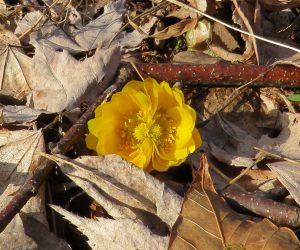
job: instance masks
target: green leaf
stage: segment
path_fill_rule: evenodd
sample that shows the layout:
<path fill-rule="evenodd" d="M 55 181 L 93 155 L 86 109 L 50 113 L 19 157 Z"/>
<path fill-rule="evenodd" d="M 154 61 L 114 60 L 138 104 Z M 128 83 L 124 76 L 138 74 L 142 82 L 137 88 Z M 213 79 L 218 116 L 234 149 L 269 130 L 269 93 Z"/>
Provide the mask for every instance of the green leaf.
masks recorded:
<path fill-rule="evenodd" d="M 292 94 L 294 95 L 289 95 L 288 98 L 289 100 L 297 102 L 300 102 L 300 94 Z"/>

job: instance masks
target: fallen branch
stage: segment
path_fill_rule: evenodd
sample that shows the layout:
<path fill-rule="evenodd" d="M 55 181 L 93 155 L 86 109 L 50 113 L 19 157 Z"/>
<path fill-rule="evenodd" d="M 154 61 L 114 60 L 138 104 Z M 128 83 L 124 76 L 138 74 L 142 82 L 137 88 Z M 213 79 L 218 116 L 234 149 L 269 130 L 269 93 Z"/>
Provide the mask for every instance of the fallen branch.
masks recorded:
<path fill-rule="evenodd" d="M 51 161 L 47 160 L 38 166 L 33 174 L 19 190 L 8 204 L 0 213 L 0 234 L 14 217 L 17 213 L 18 214 L 23 207 L 31 197 L 35 196 L 38 192 L 38 190 L 48 175 L 55 167 L 55 163 Z M 118 89 L 126 83 L 131 75 L 128 71 L 132 69 L 126 68 L 122 68 L 118 76 L 113 85 L 108 87 L 108 84 L 102 86 L 102 93 L 89 108 L 71 128 L 67 132 L 60 140 L 52 151 L 53 154 L 65 154 L 70 148 L 86 131 L 87 121 L 93 117 L 95 108 L 103 102 L 108 96 L 110 94 Z"/>
<path fill-rule="evenodd" d="M 249 65 L 225 63 L 209 64 L 200 65 L 180 64 L 145 64 L 141 63 L 136 65 L 143 75 L 145 77 L 149 76 L 161 81 L 177 82 L 178 81 L 184 84 L 207 86 L 236 86 L 244 84 L 258 77 L 258 79 L 251 84 L 251 86 L 268 87 L 300 87 L 300 68 L 288 65 L 268 66 Z M 262 78 L 258 76 L 263 75 Z"/>
<path fill-rule="evenodd" d="M 300 208 L 275 201 L 274 200 L 258 196 L 254 193 L 248 193 L 237 190 L 232 189 L 228 189 L 221 192 L 221 193 L 226 199 L 239 205 L 256 214 L 261 216 L 266 217 L 277 223 L 287 225 L 294 227 L 300 227 Z"/>

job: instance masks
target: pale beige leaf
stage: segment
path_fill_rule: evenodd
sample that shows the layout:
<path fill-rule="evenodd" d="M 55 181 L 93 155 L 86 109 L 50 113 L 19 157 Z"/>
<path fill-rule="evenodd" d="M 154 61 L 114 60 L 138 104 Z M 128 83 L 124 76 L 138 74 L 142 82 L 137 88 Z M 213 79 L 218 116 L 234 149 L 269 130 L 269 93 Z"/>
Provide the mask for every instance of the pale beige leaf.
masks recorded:
<path fill-rule="evenodd" d="M 128 249 L 136 249 L 163 250 L 167 248 L 169 237 L 164 237 L 153 234 L 147 227 L 143 226 L 140 222 L 128 219 L 119 219 L 115 220 L 98 217 L 97 220 L 93 220 L 80 217 L 54 205 L 50 205 L 52 209 L 59 213 L 74 225 L 85 235 L 88 237 L 88 243 L 92 249 L 98 250 L 103 249 L 111 250 Z"/>
<path fill-rule="evenodd" d="M 188 19 L 182 20 L 179 22 L 173 25 L 171 25 L 161 31 L 160 31 L 150 36 L 158 40 L 162 40 L 167 39 L 172 37 L 176 37 L 181 35 L 185 32 L 195 27 L 197 23 L 197 19 L 195 18 L 193 19 Z"/>
<path fill-rule="evenodd" d="M 113 40 L 112 45 L 116 45 L 120 46 L 121 51 L 129 50 L 133 50 L 137 48 L 141 43 L 143 39 L 147 38 L 153 25 L 157 22 L 158 18 L 156 17 L 151 17 L 149 21 L 148 19 L 147 22 L 138 27 L 146 33 L 141 33 L 137 30 L 133 30 L 135 31 L 127 33 L 129 32 L 124 31 L 117 35 L 117 37 Z M 159 12 L 156 14 L 160 14 L 160 10 Z"/>
<path fill-rule="evenodd" d="M 1 25 L 0 26 L 0 46 L 10 45 L 14 45 L 19 46 L 21 45 L 19 40 L 15 34 L 5 28 Z M 1 2 L 0 4 L 1 6 Z"/>
<path fill-rule="evenodd" d="M 120 29 L 123 23 L 122 16 L 125 11 L 125 6 L 124 8 L 125 0 L 118 0 L 116 1 L 112 1 L 104 7 L 104 11 L 102 15 L 100 15 L 97 19 L 93 20 L 80 30 L 73 30 L 72 34 L 75 40 L 82 48 L 86 50 L 90 50 L 98 47 L 105 46 L 110 40 Z"/>
<path fill-rule="evenodd" d="M 107 155 L 105 156 L 91 156 L 81 157 L 69 164 L 60 164 L 62 171 L 107 210 L 110 215 L 115 218 L 141 218 L 145 215 L 139 213 L 140 209 L 156 215 L 171 227 L 175 222 L 180 210 L 182 198 L 161 182 L 142 170 L 136 167 L 132 164 L 115 155 Z M 79 165 L 77 167 L 71 164 Z"/>
<path fill-rule="evenodd" d="M 17 131 L 1 131 L 0 134 L 0 211 L 9 203 L 13 196 L 26 181 L 32 176 L 33 172 L 38 165 L 42 163 L 38 153 L 45 150 L 43 136 L 41 131 L 34 131 L 21 130 Z M 45 215 L 44 198 L 44 188 L 42 187 L 37 195 L 29 200 L 29 202 L 22 208 L 22 212 L 33 218 L 36 222 L 43 226 L 43 230 L 39 231 L 40 236 L 37 234 L 33 237 L 28 231 L 28 223 L 25 222 L 19 214 L 17 214 L 0 235 L 0 249 L 35 249 L 47 242 L 41 238 L 49 233 L 50 235 Z M 58 241 L 54 239 L 53 246 L 59 247 Z M 31 230 L 34 230 L 35 225 L 31 223 Z M 59 248 L 63 250 L 68 248 Z"/>
<path fill-rule="evenodd" d="M 7 123 L 15 123 L 15 122 L 19 123 L 23 123 L 30 122 L 37 119 L 40 114 L 44 113 L 48 113 L 48 112 L 40 110 L 36 110 L 28 107 L 26 106 L 16 106 L 6 105 L 8 106 L 0 107 L 0 124 Z"/>
<path fill-rule="evenodd" d="M 0 69 L 2 73 L 0 76 L 0 94 L 18 99 L 24 99 L 25 95 L 30 91 L 30 77 L 31 79 L 30 73 L 33 66 L 32 59 L 23 54 L 20 49 L 14 47 L 4 46 L 0 46 Z"/>
<path fill-rule="evenodd" d="M 272 249 L 299 249 L 300 244 L 295 234 L 290 229 L 283 227 L 279 228 L 267 219 L 256 222 L 250 221 L 247 216 L 244 216 L 234 211 L 226 204 L 225 200 L 216 193 L 212 180 L 209 173 L 209 164 L 205 156 L 201 160 L 202 166 L 198 173 L 195 181 L 192 185 L 183 204 L 181 214 L 172 231 L 170 242 L 170 249 L 209 249 L 213 250 L 226 249 L 245 249 L 249 250 Z"/>
<path fill-rule="evenodd" d="M 33 64 L 30 83 L 32 91 L 27 97 L 29 106 L 36 109 L 43 109 L 52 112 L 58 112 L 67 109 L 71 109 L 75 107 L 83 101 L 91 102 L 98 94 L 98 92 L 101 87 L 99 83 L 104 80 L 109 82 L 115 74 L 120 61 L 120 55 L 119 48 L 115 47 L 105 50 L 97 50 L 94 56 L 88 58 L 83 61 L 79 61 L 74 58 L 66 51 L 59 52 L 47 47 L 35 43 L 36 49 L 33 59 Z"/>
<path fill-rule="evenodd" d="M 119 0 L 115 1 L 112 1 L 105 6 L 103 14 L 94 20 L 90 21 L 85 27 L 78 23 L 73 30 L 71 25 L 68 31 L 69 35 L 67 35 L 65 30 L 59 27 L 53 21 L 48 21 L 44 24 L 42 20 L 34 31 L 29 36 L 31 44 L 35 41 L 43 45 L 46 45 L 56 49 L 63 49 L 73 53 L 84 51 L 88 51 L 92 49 L 104 47 L 119 30 L 123 24 L 122 17 L 125 10 L 124 4 L 124 0 Z M 15 32 L 18 35 L 22 34 L 35 25 L 37 21 L 43 14 L 39 11 L 34 11 L 26 14 L 22 20 L 17 23 L 18 27 Z"/>
<path fill-rule="evenodd" d="M 29 41 L 31 42 L 36 41 L 40 44 L 49 46 L 55 49 L 63 49 L 67 50 L 72 53 L 82 52 L 84 49 L 82 48 L 74 41 L 58 26 L 54 22 L 50 21 L 45 22 L 47 18 L 43 19 L 32 33 L 30 33 L 29 38 L 26 38 L 25 41 Z M 42 16 L 42 12 L 38 11 L 34 11 L 26 14 L 21 20 L 17 22 L 17 27 L 14 34 L 21 35 L 32 28 Z"/>
<path fill-rule="evenodd" d="M 260 147 L 278 154 L 283 155 L 292 159 L 299 160 L 300 150 L 299 140 L 300 136 L 299 121 L 300 119 L 299 114 L 285 113 L 280 113 L 276 112 L 270 117 L 269 121 L 265 116 L 264 126 L 275 127 L 281 131 L 278 136 L 273 138 L 261 132 L 253 131 L 251 127 L 247 127 L 247 125 L 236 124 L 218 116 L 202 129 L 202 136 L 207 143 L 204 143 L 204 148 L 218 159 L 230 165 L 245 167 L 248 167 L 252 165 L 256 156 L 257 152 L 253 147 Z M 253 125 L 258 124 L 263 125 L 258 117 L 252 121 Z M 246 116 L 241 118 L 246 119 Z"/>
<path fill-rule="evenodd" d="M 280 182 L 284 185 L 298 204 L 300 204 L 300 167 L 294 164 L 288 162 L 282 161 L 278 162 L 272 163 L 267 164 L 267 165 L 278 178 Z"/>

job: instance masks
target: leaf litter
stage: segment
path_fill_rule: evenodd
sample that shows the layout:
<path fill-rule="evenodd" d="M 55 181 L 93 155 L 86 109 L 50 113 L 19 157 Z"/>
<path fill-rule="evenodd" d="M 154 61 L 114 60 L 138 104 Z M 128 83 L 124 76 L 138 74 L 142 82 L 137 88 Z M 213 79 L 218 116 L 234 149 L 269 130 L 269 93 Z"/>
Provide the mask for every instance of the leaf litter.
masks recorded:
<path fill-rule="evenodd" d="M 259 219 L 245 210 L 243 215 L 235 213 L 236 207 L 229 207 L 222 197 L 222 182 L 208 171 L 217 169 L 228 182 L 248 168 L 241 179 L 231 185 L 250 192 L 259 191 L 269 195 L 274 188 L 287 188 L 293 202 L 289 209 L 298 208 L 299 199 L 299 114 L 300 106 L 296 103 L 290 104 L 286 96 L 294 94 L 294 90 L 274 91 L 270 88 L 257 90 L 250 89 L 236 98 L 232 104 L 217 113 L 227 97 L 235 91 L 231 88 L 204 88 L 188 85 L 182 82 L 181 86 L 187 98 L 199 113 L 198 123 L 210 121 L 199 126 L 204 145 L 189 160 L 194 169 L 198 169 L 194 182 L 189 181 L 179 182 L 179 176 L 186 177 L 189 168 L 185 166 L 173 169 L 165 174 L 157 173 L 153 176 L 144 172 L 117 156 L 90 156 L 83 143 L 83 136 L 76 142 L 68 153 L 70 157 L 45 155 L 58 163 L 59 169 L 49 177 L 48 186 L 53 193 L 46 203 L 51 203 L 51 220 L 46 220 L 44 188 L 40 188 L 38 195 L 27 203 L 0 235 L 1 248 L 13 247 L 70 249 L 65 241 L 67 233 L 54 230 L 61 227 L 70 232 L 70 225 L 60 223 L 53 211 L 58 212 L 88 238 L 87 243 L 94 249 L 172 249 L 193 247 L 201 250 L 206 243 L 207 249 L 236 248 L 263 249 L 282 246 L 286 249 L 299 249 L 299 241 L 291 228 L 276 224 L 267 219 Z M 24 183 L 44 164 L 40 157 L 46 149 L 47 153 L 73 123 L 73 119 L 90 105 L 116 77 L 118 69 L 124 67 L 123 59 L 131 57 L 133 62 L 163 62 L 217 64 L 227 61 L 258 65 L 286 64 L 292 67 L 299 67 L 299 21 L 298 1 L 232 1 L 188 1 L 190 6 L 225 21 L 220 23 L 213 22 L 210 18 L 180 5 L 166 3 L 159 8 L 156 1 L 142 3 L 122 0 L 110 1 L 97 0 L 93 2 L 60 2 L 45 1 L 19 11 L 3 2 L 0 9 L 4 24 L 1 28 L 0 43 L 0 68 L 1 72 L 0 103 L 0 119 L 2 126 L 0 136 L 0 192 L 1 210 L 6 207 Z M 89 201 L 82 202 L 78 207 L 87 207 L 88 214 L 71 205 L 83 197 L 95 201 L 102 214 L 90 215 Z M 188 46 L 188 34 L 193 34 L 196 41 L 202 32 L 200 22 L 208 24 L 211 29 L 199 46 Z M 228 23 L 251 34 L 262 36 L 277 43 L 277 45 L 231 30 Z M 67 202 L 61 197 L 74 191 L 79 186 L 85 194 L 78 193 Z M 203 157 L 199 168 L 200 156 L 204 153 L 215 163 L 210 167 Z M 163 23 L 164 29 L 156 29 L 158 21 Z M 280 197 L 279 201 L 286 205 L 287 197 Z M 262 153 L 263 160 L 254 165 Z M 49 221 L 55 233 L 51 233 L 48 225 Z M 287 21 L 278 18 L 287 15 Z M 55 113 L 60 114 L 53 120 Z M 216 72 L 221 75 L 227 72 Z"/>

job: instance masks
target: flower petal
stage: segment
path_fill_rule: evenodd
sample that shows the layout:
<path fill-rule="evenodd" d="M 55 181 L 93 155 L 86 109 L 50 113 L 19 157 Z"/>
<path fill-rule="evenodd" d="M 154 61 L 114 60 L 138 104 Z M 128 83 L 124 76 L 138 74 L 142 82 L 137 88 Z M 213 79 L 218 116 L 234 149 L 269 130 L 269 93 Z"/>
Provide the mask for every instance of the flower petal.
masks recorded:
<path fill-rule="evenodd" d="M 98 141 L 98 138 L 92 134 L 87 134 L 89 135 L 85 138 L 86 144 L 88 149 L 95 150 L 96 150 L 96 146 Z"/>

